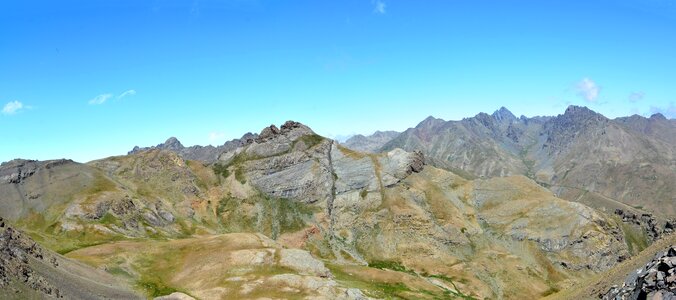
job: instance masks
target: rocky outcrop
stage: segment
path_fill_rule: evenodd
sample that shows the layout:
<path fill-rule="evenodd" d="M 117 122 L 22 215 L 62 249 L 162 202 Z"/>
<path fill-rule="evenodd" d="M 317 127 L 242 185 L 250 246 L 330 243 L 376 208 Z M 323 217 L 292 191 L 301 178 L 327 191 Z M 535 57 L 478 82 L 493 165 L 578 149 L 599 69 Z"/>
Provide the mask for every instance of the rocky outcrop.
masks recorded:
<path fill-rule="evenodd" d="M 39 245 L 27 235 L 9 225 L 4 219 L 0 217 L 0 299 L 44 299 L 48 298 L 65 299 L 91 299 L 92 297 L 111 298 L 139 299 L 140 297 L 132 292 L 108 275 L 92 268 L 72 262 L 46 249 Z"/>
<path fill-rule="evenodd" d="M 63 298 L 62 292 L 43 277 L 35 272 L 29 262 L 30 258 L 45 261 L 54 267 L 58 266 L 56 259 L 52 256 L 45 253 L 39 245 L 26 236 L 10 227 L 0 217 L 0 288 L 6 289 L 10 289 L 9 285 L 15 281 L 43 295 L 58 298 Z"/>
<path fill-rule="evenodd" d="M 46 161 L 42 162 L 34 160 L 29 160 L 17 159 L 11 161 L 5 162 L 0 165 L 0 182 L 12 184 L 20 184 L 27 178 L 35 174 L 36 171 L 41 168 L 47 169 L 74 162 L 71 160 L 66 160 L 66 159 Z"/>
<path fill-rule="evenodd" d="M 621 218 L 624 223 L 626 223 L 641 227 L 645 232 L 653 241 L 657 240 L 665 234 L 671 234 L 674 230 L 674 224 L 676 224 L 676 219 L 672 220 L 658 220 L 656 217 L 649 213 L 643 213 L 640 215 L 630 212 L 626 212 L 621 209 L 616 209 L 614 214 Z"/>
<path fill-rule="evenodd" d="M 414 172 L 420 172 L 424 166 L 424 158 L 421 152 L 411 153 L 398 149 L 379 155 L 366 155 L 344 148 L 333 141 L 318 136 L 308 127 L 297 122 L 288 121 L 278 129 L 273 125 L 264 129 L 254 143 L 223 154 L 218 162 L 228 165 L 244 160 L 237 165 L 231 167 L 235 173 L 239 170 L 255 187 L 271 197 L 277 197 L 310 203 L 331 201 L 334 192 L 338 194 L 365 188 L 373 192 L 381 187 L 395 184 Z"/>
<path fill-rule="evenodd" d="M 659 252 L 655 255 L 654 259 L 647 263 L 644 267 L 633 272 L 628 275 L 624 283 L 620 286 L 613 286 L 608 292 L 601 296 L 602 299 L 607 300 L 644 299 L 656 300 L 659 299 L 676 299 L 676 246 L 670 246 L 667 250 Z"/>

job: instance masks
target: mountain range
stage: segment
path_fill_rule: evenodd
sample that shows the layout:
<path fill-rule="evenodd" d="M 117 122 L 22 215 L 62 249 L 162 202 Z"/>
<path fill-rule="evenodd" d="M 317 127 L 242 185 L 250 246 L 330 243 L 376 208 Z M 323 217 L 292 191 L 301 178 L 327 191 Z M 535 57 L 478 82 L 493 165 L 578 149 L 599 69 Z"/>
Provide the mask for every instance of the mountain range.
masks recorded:
<path fill-rule="evenodd" d="M 344 143 L 358 150 L 379 152 L 399 148 L 410 151 L 419 150 L 424 153 L 429 164 L 452 171 L 469 178 L 476 178 L 515 175 L 524 175 L 553 191 L 558 196 L 568 200 L 581 202 L 610 212 L 618 208 L 627 209 L 627 205 L 663 217 L 673 217 L 676 213 L 676 148 L 676 120 L 666 118 L 659 113 L 647 118 L 638 115 L 613 119 L 609 119 L 585 107 L 569 106 L 562 115 L 550 117 L 515 117 L 510 111 L 503 107 L 491 114 L 482 113 L 459 121 L 446 121 L 431 117 L 388 140 L 379 135 L 372 137 L 357 137 Z M 355 142 L 364 139 L 370 141 L 368 149 L 360 147 Z"/>
<path fill-rule="evenodd" d="M 287 298 L 318 299 L 530 299 L 556 294 L 612 269 L 673 230 L 675 166 L 673 154 L 675 122 L 657 115 L 647 118 L 636 116 L 611 120 L 584 107 L 569 107 L 563 115 L 552 117 L 517 118 L 505 108 L 456 122 L 430 118 L 401 133 L 379 132 L 372 136 L 356 136 L 342 144 L 318 135 L 306 125 L 290 121 L 218 146 L 184 146 L 174 137 L 154 147 L 136 147 L 126 155 L 105 158 L 83 164 L 68 160 L 36 161 L 18 159 L 0 164 L 0 276 L 4 298 L 61 297 L 72 299 L 106 297 L 177 299 L 234 299 Z M 77 290 L 85 277 L 107 286 L 87 285 L 86 293 Z"/>

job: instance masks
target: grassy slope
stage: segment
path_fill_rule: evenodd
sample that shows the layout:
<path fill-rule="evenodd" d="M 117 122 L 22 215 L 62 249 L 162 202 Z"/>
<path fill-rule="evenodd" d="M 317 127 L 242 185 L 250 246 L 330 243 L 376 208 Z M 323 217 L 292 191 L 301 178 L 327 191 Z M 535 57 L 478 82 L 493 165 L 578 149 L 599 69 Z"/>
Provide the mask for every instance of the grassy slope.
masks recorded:
<path fill-rule="evenodd" d="M 68 257 L 82 261 L 96 268 L 102 268 L 113 274 L 126 279 L 149 297 L 164 295 L 177 291 L 199 297 L 204 297 L 215 291 L 225 291 L 229 299 L 242 298 L 271 297 L 294 298 L 313 295 L 314 291 L 302 289 L 292 292 L 284 285 L 273 288 L 264 285 L 256 287 L 248 293 L 240 294 L 249 283 L 261 280 L 265 281 L 274 275 L 285 274 L 299 274 L 298 272 L 278 264 L 278 257 L 274 253 L 268 257 L 272 260 L 267 264 L 253 265 L 249 253 L 265 253 L 272 250 L 279 251 L 282 246 L 253 234 L 244 234 L 238 233 L 165 241 L 143 241 L 134 242 L 126 241 L 90 247 L 70 252 Z M 378 298 L 393 299 L 471 299 L 455 289 L 451 280 L 443 276 L 422 276 L 395 264 L 381 262 L 374 267 L 351 265 L 329 265 L 335 280 L 342 286 L 359 288 L 367 295 Z M 443 282 L 450 288 L 443 288 L 431 283 L 430 278 Z"/>

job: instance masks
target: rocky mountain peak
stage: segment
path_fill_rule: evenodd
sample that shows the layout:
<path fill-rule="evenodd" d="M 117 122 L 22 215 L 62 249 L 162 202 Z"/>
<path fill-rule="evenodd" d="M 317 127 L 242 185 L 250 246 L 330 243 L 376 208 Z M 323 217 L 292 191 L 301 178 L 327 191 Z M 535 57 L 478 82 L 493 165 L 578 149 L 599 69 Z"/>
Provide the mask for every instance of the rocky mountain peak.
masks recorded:
<path fill-rule="evenodd" d="M 566 110 L 563 116 L 568 118 L 580 120 L 589 119 L 596 119 L 601 120 L 606 119 L 604 116 L 590 109 L 585 106 L 580 106 L 570 105 Z"/>
<path fill-rule="evenodd" d="M 128 155 L 139 153 L 143 151 L 154 149 L 167 150 L 175 152 L 179 152 L 185 148 L 179 140 L 175 137 L 170 137 L 163 143 L 159 144 L 155 146 L 147 147 L 143 147 L 135 146 L 132 150 L 128 152 Z"/>
<path fill-rule="evenodd" d="M 254 140 L 258 143 L 262 143 L 275 138 L 279 136 L 294 136 L 290 139 L 294 139 L 301 136 L 315 134 L 311 129 L 302 123 L 290 120 L 281 125 L 280 128 L 276 127 L 274 124 L 264 128 L 261 132 Z"/>
<path fill-rule="evenodd" d="M 495 124 L 495 120 L 493 116 L 489 115 L 486 113 L 481 112 L 474 117 L 469 120 L 474 120 L 480 123 L 484 126 L 488 128 L 493 128 Z"/>
<path fill-rule="evenodd" d="M 184 147 L 180 141 L 175 137 L 171 137 L 165 141 L 162 145 L 164 146 L 162 147 L 158 145 L 158 148 L 164 148 L 162 149 L 177 151 L 183 149 Z"/>
<path fill-rule="evenodd" d="M 446 122 L 442 119 L 436 118 L 432 116 L 429 116 L 417 125 L 416 128 L 431 128 L 439 125 L 444 123 Z"/>
<path fill-rule="evenodd" d="M 501 109 L 495 111 L 492 115 L 493 118 L 500 122 L 504 121 L 508 122 L 512 122 L 517 120 L 516 116 L 510 111 L 506 108 L 504 106 L 500 108 Z"/>
<path fill-rule="evenodd" d="M 667 120 L 667 119 L 663 114 L 659 113 L 656 113 L 652 115 L 651 114 L 650 119 L 657 120 Z"/>

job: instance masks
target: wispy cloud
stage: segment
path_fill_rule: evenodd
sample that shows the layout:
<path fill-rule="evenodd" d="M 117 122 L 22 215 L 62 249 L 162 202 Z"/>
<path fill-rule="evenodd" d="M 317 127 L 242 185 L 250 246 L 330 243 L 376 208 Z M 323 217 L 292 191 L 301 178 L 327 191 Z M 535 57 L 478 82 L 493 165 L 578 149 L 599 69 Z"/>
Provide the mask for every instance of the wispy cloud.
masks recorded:
<path fill-rule="evenodd" d="M 90 100 L 89 101 L 88 103 L 91 105 L 99 105 L 104 103 L 108 100 L 114 96 L 111 94 L 101 94 Z"/>
<path fill-rule="evenodd" d="M 132 96 L 136 95 L 136 91 L 134 89 L 130 89 L 120 94 L 120 95 L 116 98 L 121 99 L 128 96 Z"/>
<path fill-rule="evenodd" d="M 7 115 L 12 115 L 18 112 L 27 107 L 24 106 L 22 102 L 18 101 L 13 101 L 9 102 L 3 107 L 2 112 L 2 114 Z"/>
<path fill-rule="evenodd" d="M 208 138 L 209 138 L 209 142 L 213 144 L 213 143 L 217 143 L 224 142 L 225 138 L 225 133 L 221 132 L 210 132 Z"/>
<path fill-rule="evenodd" d="M 588 78 L 584 78 L 579 82 L 577 83 L 576 88 L 577 94 L 584 99 L 589 102 L 595 102 L 599 95 L 601 87 L 597 85 L 594 81 Z"/>
<path fill-rule="evenodd" d="M 629 101 L 633 103 L 637 102 L 641 100 L 645 97 L 645 93 L 641 91 L 637 92 L 632 92 L 629 96 Z"/>
<path fill-rule="evenodd" d="M 387 6 L 384 1 L 380 0 L 374 0 L 372 2 L 374 6 L 374 13 L 381 14 L 386 14 L 386 6 Z"/>

